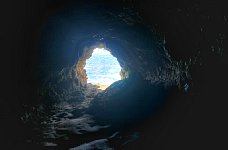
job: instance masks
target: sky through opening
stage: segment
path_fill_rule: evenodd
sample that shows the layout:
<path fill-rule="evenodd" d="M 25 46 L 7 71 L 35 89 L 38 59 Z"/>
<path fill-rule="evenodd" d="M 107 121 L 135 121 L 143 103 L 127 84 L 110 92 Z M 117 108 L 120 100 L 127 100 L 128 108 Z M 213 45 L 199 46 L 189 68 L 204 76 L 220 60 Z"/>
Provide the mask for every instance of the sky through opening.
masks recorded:
<path fill-rule="evenodd" d="M 120 74 L 121 68 L 119 63 L 117 60 L 117 58 L 113 57 L 109 51 L 103 48 L 95 48 L 90 58 L 86 60 L 86 64 L 84 69 L 86 70 L 87 76 L 87 83 L 89 83 L 100 86 L 99 90 L 100 89 L 104 90 L 114 82 L 120 80 L 121 80 Z"/>

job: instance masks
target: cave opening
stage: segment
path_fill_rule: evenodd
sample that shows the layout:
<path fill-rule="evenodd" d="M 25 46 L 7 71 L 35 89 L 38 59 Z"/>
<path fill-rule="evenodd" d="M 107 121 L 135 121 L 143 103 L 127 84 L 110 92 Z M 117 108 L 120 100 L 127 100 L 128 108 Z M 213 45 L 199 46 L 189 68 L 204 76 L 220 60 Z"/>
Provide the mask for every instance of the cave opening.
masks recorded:
<path fill-rule="evenodd" d="M 86 73 L 87 79 L 87 84 L 92 84 L 98 86 L 98 89 L 103 90 L 104 90 L 110 86 L 113 83 L 119 80 L 121 80 L 121 69 L 122 71 L 120 64 L 117 59 L 117 58 L 112 55 L 110 51 L 104 48 L 96 48 L 94 49 L 93 49 L 91 57 L 90 57 L 86 60 L 86 64 L 84 68 Z"/>

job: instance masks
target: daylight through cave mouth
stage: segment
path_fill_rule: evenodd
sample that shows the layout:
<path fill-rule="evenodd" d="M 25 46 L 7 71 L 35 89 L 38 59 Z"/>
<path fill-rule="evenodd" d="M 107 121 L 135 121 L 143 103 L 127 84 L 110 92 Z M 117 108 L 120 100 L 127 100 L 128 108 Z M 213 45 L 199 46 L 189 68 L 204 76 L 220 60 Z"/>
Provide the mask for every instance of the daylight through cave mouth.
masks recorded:
<path fill-rule="evenodd" d="M 113 83 L 119 80 L 121 80 L 121 74 L 120 76 L 121 71 L 121 67 L 116 57 L 113 56 L 107 49 L 103 48 L 95 48 L 93 51 L 92 56 L 86 60 L 86 64 L 84 68 L 86 72 L 87 78 L 87 83 L 90 83 L 98 86 L 98 89 L 104 90 L 108 87 Z"/>

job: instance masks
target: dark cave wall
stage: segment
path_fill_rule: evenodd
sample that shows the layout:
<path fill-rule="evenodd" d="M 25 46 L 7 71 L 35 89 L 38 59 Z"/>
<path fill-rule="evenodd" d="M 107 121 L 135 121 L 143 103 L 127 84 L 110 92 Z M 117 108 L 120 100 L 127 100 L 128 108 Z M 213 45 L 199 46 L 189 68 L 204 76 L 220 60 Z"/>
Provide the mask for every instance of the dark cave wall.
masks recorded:
<path fill-rule="evenodd" d="M 226 127 L 225 119 L 228 112 L 226 108 L 227 102 L 226 85 L 227 87 L 227 75 L 228 57 L 227 52 L 228 48 L 227 41 L 228 32 L 227 23 L 228 9 L 226 0 L 212 1 L 214 0 L 205 0 L 181 1 L 177 0 L 173 1 L 163 0 L 134 0 L 135 7 L 139 12 L 145 22 L 153 26 L 164 35 L 167 47 L 171 56 L 177 60 L 187 60 L 191 57 L 193 61 L 196 55 L 196 63 L 190 66 L 191 84 L 189 94 L 182 94 L 178 92 L 169 98 L 165 108 L 157 120 L 151 120 L 145 123 L 141 129 L 145 135 L 141 141 L 128 147 L 129 149 L 134 148 L 139 148 L 144 149 L 148 147 L 156 149 L 186 149 L 223 148 L 227 147 L 224 135 L 228 133 Z"/>

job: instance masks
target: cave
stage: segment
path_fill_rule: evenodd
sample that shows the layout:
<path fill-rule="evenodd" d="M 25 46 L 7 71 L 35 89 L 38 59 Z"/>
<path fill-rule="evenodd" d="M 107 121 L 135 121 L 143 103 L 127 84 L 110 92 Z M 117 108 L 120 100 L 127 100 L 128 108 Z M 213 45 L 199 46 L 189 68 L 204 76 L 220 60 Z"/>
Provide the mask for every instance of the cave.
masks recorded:
<path fill-rule="evenodd" d="M 119 10 L 114 6 L 108 6 L 100 11 L 96 11 L 102 4 L 98 3 L 88 6 L 84 2 L 77 8 L 70 5 L 62 11 L 57 13 L 49 18 L 52 22 L 48 21 L 43 25 L 38 47 L 40 51 L 38 67 L 39 73 L 39 86 L 37 92 L 37 98 L 33 105 L 24 105 L 24 112 L 21 116 L 22 122 L 26 125 L 31 127 L 30 132 L 36 136 L 28 136 L 28 144 L 34 145 L 36 141 L 40 147 L 61 147 L 68 148 L 79 146 L 79 143 L 85 143 L 96 140 L 98 138 L 107 138 L 116 132 L 126 135 L 133 129 L 144 121 L 154 116 L 162 107 L 173 89 L 178 89 L 184 92 L 188 91 L 183 89 L 188 85 L 189 74 L 187 63 L 173 59 L 165 45 L 165 40 L 150 27 L 142 23 L 137 15 L 129 12 L 133 8 Z M 115 66 L 108 66 L 110 70 L 116 68 L 115 73 L 115 81 L 111 82 L 104 77 L 95 73 L 90 73 L 90 67 L 93 70 L 107 64 L 111 60 L 115 61 Z M 101 56 L 93 56 L 100 51 L 107 51 Z M 94 57 L 99 60 L 88 61 Z M 90 79 L 91 74 L 95 79 Z M 101 60 L 107 56 L 107 60 Z M 73 140 L 77 140 L 76 146 Z M 114 8 L 111 11 L 107 8 Z M 96 81 L 94 84 L 92 80 Z"/>
<path fill-rule="evenodd" d="M 68 149 L 131 149 L 186 149 L 205 148 L 224 149 L 227 145 L 221 133 L 225 133 L 227 126 L 223 119 L 227 117 L 226 100 L 227 74 L 224 70 L 227 66 L 227 27 L 227 5 L 222 2 L 203 1 L 135 0 L 63 0 L 42 0 L 29 2 L 25 0 L 18 1 L 2 2 L 8 5 L 4 6 L 3 21 L 3 55 L 6 60 L 2 59 L 2 86 L 4 90 L 1 95 L 0 115 L 1 119 L 0 149 L 45 149 L 49 150 Z M 95 75 L 89 68 L 96 69 L 100 65 L 92 58 L 96 51 L 105 50 L 110 54 L 108 59 L 115 59 L 118 68 L 115 72 L 115 79 L 111 82 L 100 75 Z M 113 74 L 115 67 L 111 67 L 109 76 Z"/>
<path fill-rule="evenodd" d="M 39 83 L 36 100 L 31 104 L 23 106 L 24 111 L 20 118 L 22 122 L 26 126 L 30 127 L 30 132 L 33 136 L 28 135 L 27 139 L 28 143 L 32 145 L 36 144 L 45 148 L 53 147 L 66 149 L 77 146 L 81 143 L 85 143 L 96 140 L 98 138 L 107 138 L 118 132 L 125 135 L 145 120 L 156 115 L 165 102 L 171 91 L 176 88 L 185 92 L 183 89 L 188 83 L 189 75 L 187 63 L 173 59 L 165 45 L 165 40 L 151 28 L 142 23 L 137 15 L 129 12 L 133 8 L 119 10 L 114 6 L 108 6 L 100 11 L 96 11 L 102 4 L 98 3 L 88 6 L 84 3 L 79 7 L 76 5 L 70 5 L 62 11 L 50 16 L 49 21 L 45 22 L 41 31 L 38 49 L 40 50 L 38 66 Z M 95 72 L 90 73 L 90 67 L 93 70 L 108 64 L 110 60 L 115 61 L 115 65 L 111 66 L 108 71 L 112 69 L 117 68 L 114 72 L 115 81 L 110 82 L 109 77 L 108 80 L 102 75 L 98 76 Z M 107 51 L 101 56 L 93 56 L 100 51 Z M 88 61 L 94 57 L 99 60 Z M 109 60 L 102 60 L 105 56 Z M 74 140 L 78 140 L 75 146 Z M 114 8 L 111 11 L 107 8 Z M 91 74 L 95 79 L 91 79 Z M 91 81 L 95 80 L 95 84 Z M 119 135 L 114 140 L 118 139 Z"/>

